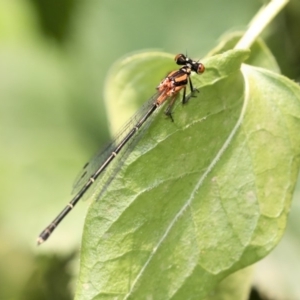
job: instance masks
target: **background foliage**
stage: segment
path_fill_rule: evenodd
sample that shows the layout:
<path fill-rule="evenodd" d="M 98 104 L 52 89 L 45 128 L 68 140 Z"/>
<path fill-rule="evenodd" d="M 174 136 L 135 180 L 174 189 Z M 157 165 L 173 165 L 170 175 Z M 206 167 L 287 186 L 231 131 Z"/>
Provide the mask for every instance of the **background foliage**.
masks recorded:
<path fill-rule="evenodd" d="M 0 1 L 0 146 L 0 166 L 2 173 L 0 184 L 0 235 L 1 239 L 0 254 L 0 299 L 71 299 L 79 261 L 75 257 L 78 250 L 87 203 L 81 203 L 55 233 L 48 243 L 37 249 L 35 245 L 35 239 L 40 230 L 45 226 L 69 199 L 73 178 L 84 163 L 109 137 L 103 102 L 103 88 L 108 71 L 113 62 L 128 53 L 151 48 L 173 53 L 188 51 L 191 57 L 202 57 L 214 46 L 221 35 L 233 29 L 244 29 L 263 1 L 203 1 L 187 0 L 183 9 L 181 1 L 96 1 L 57 0 L 53 1 L 39 0 Z M 282 242 L 268 258 L 258 264 L 255 282 L 266 290 L 271 283 L 271 289 L 280 300 L 281 295 L 294 299 L 300 297 L 298 282 L 300 265 L 298 256 L 300 245 L 298 239 L 300 226 L 296 216 L 300 213 L 299 197 L 296 190 L 287 232 Z M 274 54 L 284 75 L 299 81 L 300 45 L 298 36 L 300 5 L 299 0 L 293 0 L 275 20 L 263 36 Z"/>

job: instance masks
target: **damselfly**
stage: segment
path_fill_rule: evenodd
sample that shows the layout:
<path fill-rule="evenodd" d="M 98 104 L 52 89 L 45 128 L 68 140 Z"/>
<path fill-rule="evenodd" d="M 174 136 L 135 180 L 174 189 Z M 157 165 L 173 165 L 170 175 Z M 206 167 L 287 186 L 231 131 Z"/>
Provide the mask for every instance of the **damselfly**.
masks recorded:
<path fill-rule="evenodd" d="M 129 121 L 130 126 L 126 125 L 124 130 L 120 130 L 122 134 L 118 135 L 119 138 L 114 140 L 103 152 L 107 154 L 92 172 L 84 172 L 81 178 L 85 179 L 87 173 L 88 177 L 74 197 L 50 224 L 42 231 L 37 240 L 38 245 L 46 241 L 58 225 L 66 216 L 89 189 L 102 172 L 103 173 L 114 159 L 122 150 L 127 143 L 134 137 L 138 130 L 149 118 L 165 101 L 169 99 L 169 103 L 164 113 L 173 120 L 172 113 L 172 109 L 179 92 L 183 89 L 182 104 L 186 103 L 194 94 L 198 90 L 194 88 L 190 77 L 191 73 L 201 74 L 206 70 L 203 64 L 197 61 L 191 59 L 182 54 L 175 55 L 175 62 L 182 67 L 178 70 L 170 72 L 160 83 L 157 87 L 157 93 L 149 99 L 146 111 L 137 118 L 136 114 L 133 119 L 134 121 Z M 189 83 L 191 93 L 187 97 L 186 92 L 186 87 Z M 84 171 L 89 165 L 89 163 L 84 166 Z M 110 149 L 108 154 L 106 149 Z"/>

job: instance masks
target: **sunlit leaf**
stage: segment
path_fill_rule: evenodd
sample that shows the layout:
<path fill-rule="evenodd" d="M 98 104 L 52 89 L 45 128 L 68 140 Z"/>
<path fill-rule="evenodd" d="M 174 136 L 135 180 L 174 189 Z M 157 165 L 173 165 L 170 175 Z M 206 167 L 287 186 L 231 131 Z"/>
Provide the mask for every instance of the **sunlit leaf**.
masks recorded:
<path fill-rule="evenodd" d="M 147 132 L 137 141 L 134 151 L 127 157 L 115 178 L 105 190 L 100 199 L 91 205 L 86 221 L 82 245 L 81 271 L 77 289 L 77 299 L 198 299 L 205 296 L 226 276 L 260 259 L 270 252 L 282 236 L 299 167 L 300 91 L 298 86 L 281 75 L 262 69 L 240 64 L 248 57 L 248 52 L 232 50 L 205 60 L 206 72 L 200 76 L 192 76 L 193 83 L 201 92 L 185 106 L 178 104 L 174 112 L 174 123 L 164 117 L 162 109 L 155 117 Z M 100 185 L 94 193 L 96 198 L 100 191 Z"/>

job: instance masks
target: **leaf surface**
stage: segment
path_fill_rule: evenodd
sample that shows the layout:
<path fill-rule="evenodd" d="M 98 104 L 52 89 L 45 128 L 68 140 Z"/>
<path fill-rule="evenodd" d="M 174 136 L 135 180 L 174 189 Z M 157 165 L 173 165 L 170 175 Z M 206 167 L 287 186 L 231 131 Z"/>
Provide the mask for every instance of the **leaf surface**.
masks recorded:
<path fill-rule="evenodd" d="M 101 195 L 101 199 L 92 203 L 86 219 L 82 247 L 80 276 L 77 288 L 77 299 L 200 299 L 207 295 L 224 277 L 264 257 L 278 242 L 283 232 L 299 166 L 300 94 L 299 87 L 284 77 L 266 70 L 245 65 L 240 69 L 241 64 L 248 56 L 248 51 L 232 50 L 205 60 L 206 72 L 201 76 L 192 76 L 194 86 L 200 89 L 199 95 L 184 106 L 178 103 L 174 112 L 174 123 L 165 118 L 162 109 L 154 117 L 147 131 L 136 143 L 135 148 L 122 163 L 122 167 Z M 97 199 L 102 187 L 101 183 L 93 193 Z M 137 70 L 131 69 L 131 74 L 136 74 Z"/>

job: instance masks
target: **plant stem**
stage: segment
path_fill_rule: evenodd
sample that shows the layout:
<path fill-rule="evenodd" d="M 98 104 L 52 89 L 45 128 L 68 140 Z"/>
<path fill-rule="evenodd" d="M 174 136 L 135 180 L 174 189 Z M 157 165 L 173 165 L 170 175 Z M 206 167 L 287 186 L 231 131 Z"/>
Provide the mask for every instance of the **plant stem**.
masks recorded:
<path fill-rule="evenodd" d="M 261 8 L 252 20 L 249 25 L 248 29 L 244 35 L 235 46 L 235 49 L 249 49 L 252 44 L 266 27 L 273 19 L 282 9 L 290 0 L 273 0 L 265 6 Z"/>

